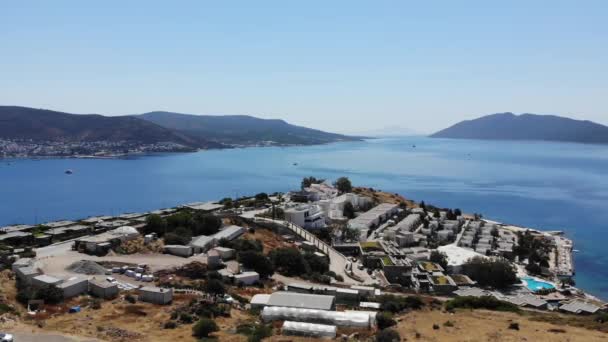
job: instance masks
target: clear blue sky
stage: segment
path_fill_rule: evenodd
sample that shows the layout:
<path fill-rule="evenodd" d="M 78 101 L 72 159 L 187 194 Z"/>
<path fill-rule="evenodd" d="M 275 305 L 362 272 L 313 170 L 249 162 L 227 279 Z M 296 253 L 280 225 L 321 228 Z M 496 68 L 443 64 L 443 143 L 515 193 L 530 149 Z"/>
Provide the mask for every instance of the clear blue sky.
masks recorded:
<path fill-rule="evenodd" d="M 0 104 L 30 106 L 78 113 L 127 114 L 158 110 L 203 114 L 250 114 L 333 131 L 354 132 L 393 126 L 406 127 L 427 133 L 465 119 L 503 111 L 559 114 L 608 124 L 608 1 L 298 1 L 58 1 L 3 1 L 0 7 Z"/>

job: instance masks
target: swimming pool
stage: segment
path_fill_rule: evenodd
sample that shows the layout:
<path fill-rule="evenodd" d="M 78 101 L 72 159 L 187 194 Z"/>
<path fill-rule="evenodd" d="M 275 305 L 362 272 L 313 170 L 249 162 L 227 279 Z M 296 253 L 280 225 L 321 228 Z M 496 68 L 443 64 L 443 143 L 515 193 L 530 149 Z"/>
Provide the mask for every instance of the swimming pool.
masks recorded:
<path fill-rule="evenodd" d="M 525 278 L 521 278 L 524 282 L 525 283 L 527 288 L 532 291 L 536 291 L 544 289 L 552 289 L 556 288 L 551 284 L 546 282 L 540 281 L 539 281 L 531 277 L 523 277 Z"/>

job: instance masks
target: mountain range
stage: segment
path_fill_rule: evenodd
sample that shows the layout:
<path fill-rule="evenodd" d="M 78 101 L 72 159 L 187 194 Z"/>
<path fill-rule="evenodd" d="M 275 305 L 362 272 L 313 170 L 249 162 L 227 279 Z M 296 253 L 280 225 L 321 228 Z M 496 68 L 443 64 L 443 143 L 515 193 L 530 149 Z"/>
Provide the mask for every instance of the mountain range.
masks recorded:
<path fill-rule="evenodd" d="M 214 116 L 190 115 L 167 112 L 152 112 L 138 115 L 116 116 L 106 116 L 95 114 L 73 114 L 50 110 L 13 106 L 0 106 L 0 139 L 63 142 L 91 142 L 98 141 L 152 144 L 163 142 L 170 142 L 193 148 L 224 148 L 236 146 L 275 145 L 307 145 L 356 140 L 359 138 L 346 136 L 288 124 L 282 120 L 262 119 L 244 115 Z"/>
<path fill-rule="evenodd" d="M 289 124 L 283 120 L 275 119 L 262 119 L 245 115 L 225 115 L 221 116 L 184 114 L 168 112 L 157 111 L 138 115 L 136 117 L 173 130 L 187 136 L 203 138 L 218 143 L 226 145 L 287 145 L 306 145 L 330 143 L 332 142 L 357 140 L 357 138 L 308 128 Z"/>
<path fill-rule="evenodd" d="M 476 119 L 463 121 L 431 135 L 434 138 L 501 140 L 537 140 L 587 143 L 608 144 L 608 127 L 594 122 L 579 120 L 553 115 L 524 114 L 518 115 L 508 112 L 484 116 Z"/>

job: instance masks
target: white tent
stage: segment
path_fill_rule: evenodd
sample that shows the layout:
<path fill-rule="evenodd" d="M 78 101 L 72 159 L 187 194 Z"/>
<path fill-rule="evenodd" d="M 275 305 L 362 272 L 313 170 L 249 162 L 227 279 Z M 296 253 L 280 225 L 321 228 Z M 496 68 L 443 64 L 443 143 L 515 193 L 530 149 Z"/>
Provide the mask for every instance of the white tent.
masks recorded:
<path fill-rule="evenodd" d="M 279 320 L 314 323 L 329 324 L 339 326 L 368 328 L 374 325 L 376 313 L 372 312 L 353 311 L 343 312 L 321 310 L 280 307 L 265 307 L 261 314 L 262 319 L 267 322 Z"/>
<path fill-rule="evenodd" d="M 311 337 L 318 338 L 327 338 L 332 339 L 336 337 L 336 333 L 337 329 L 336 326 L 319 324 L 308 323 L 288 321 L 285 321 L 282 328 L 282 333 L 285 335 L 291 335 Z"/>

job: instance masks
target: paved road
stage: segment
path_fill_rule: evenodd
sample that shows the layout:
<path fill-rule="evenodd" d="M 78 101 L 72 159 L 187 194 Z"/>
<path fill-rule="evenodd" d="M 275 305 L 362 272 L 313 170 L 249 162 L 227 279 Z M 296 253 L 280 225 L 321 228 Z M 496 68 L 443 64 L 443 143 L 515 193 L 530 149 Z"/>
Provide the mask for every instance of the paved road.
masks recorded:
<path fill-rule="evenodd" d="M 42 341 L 47 342 L 99 342 L 103 340 L 89 338 L 79 337 L 74 337 L 57 334 L 51 333 L 13 333 L 15 342 L 38 342 Z"/>

